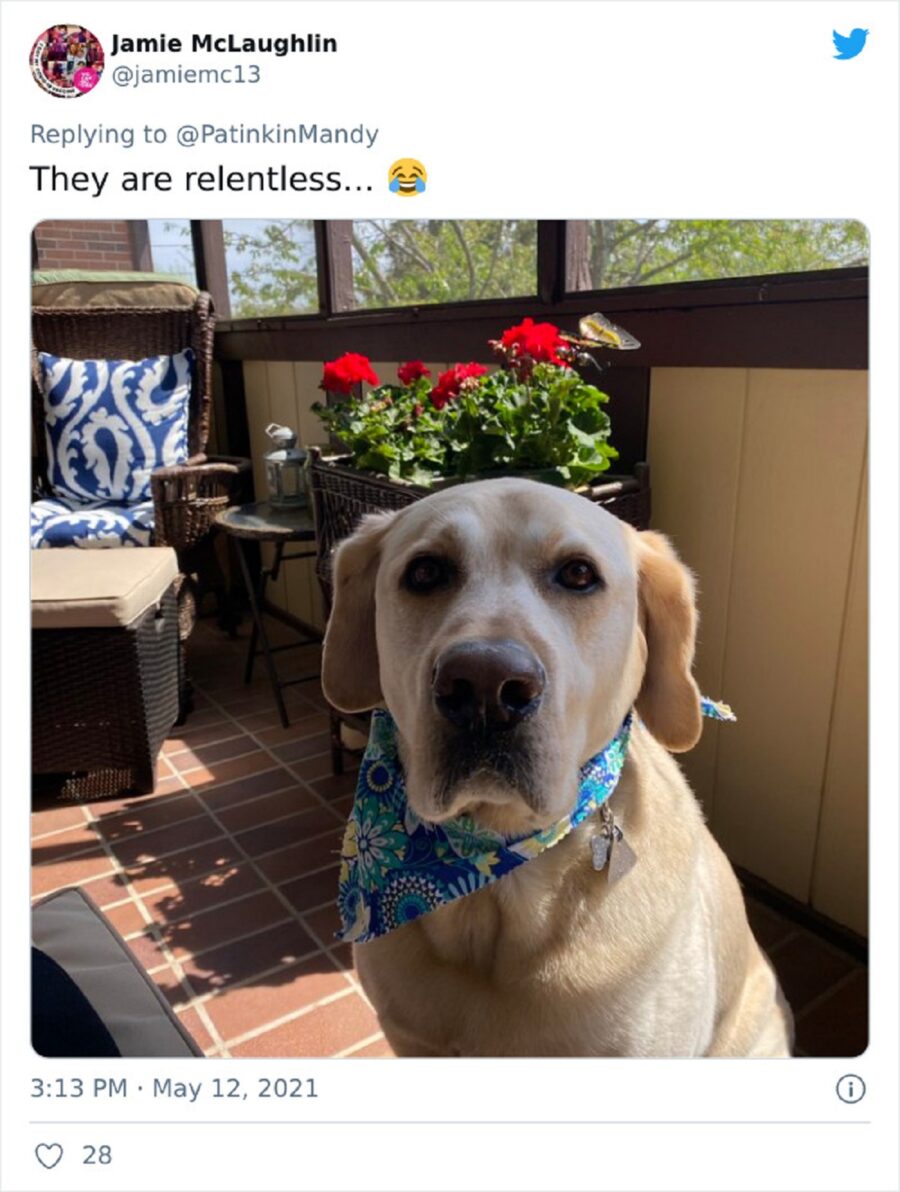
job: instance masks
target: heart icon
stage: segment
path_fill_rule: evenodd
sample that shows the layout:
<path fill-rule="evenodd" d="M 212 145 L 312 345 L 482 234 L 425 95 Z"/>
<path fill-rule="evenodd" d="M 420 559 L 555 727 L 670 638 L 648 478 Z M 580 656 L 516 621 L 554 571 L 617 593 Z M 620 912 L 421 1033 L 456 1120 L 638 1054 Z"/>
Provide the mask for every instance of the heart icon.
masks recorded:
<path fill-rule="evenodd" d="M 63 1147 L 59 1144 L 40 1144 L 35 1147 L 35 1154 L 38 1161 L 42 1166 L 48 1169 L 54 1168 L 61 1160 L 63 1156 Z"/>

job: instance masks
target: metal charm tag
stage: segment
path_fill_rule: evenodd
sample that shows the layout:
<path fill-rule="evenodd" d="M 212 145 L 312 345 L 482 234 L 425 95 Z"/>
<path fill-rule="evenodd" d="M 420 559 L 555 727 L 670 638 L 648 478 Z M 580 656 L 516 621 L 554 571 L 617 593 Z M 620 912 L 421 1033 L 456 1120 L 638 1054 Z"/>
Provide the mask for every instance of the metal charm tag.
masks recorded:
<path fill-rule="evenodd" d="M 637 856 L 625 839 L 620 829 L 616 828 L 609 863 L 609 883 L 614 884 L 627 875 L 637 862 Z"/>

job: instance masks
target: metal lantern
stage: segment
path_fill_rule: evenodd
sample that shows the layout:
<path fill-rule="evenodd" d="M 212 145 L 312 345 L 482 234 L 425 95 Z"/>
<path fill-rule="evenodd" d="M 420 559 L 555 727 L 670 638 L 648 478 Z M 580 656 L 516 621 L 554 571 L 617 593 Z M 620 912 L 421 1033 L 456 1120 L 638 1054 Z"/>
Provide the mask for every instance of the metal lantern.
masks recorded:
<path fill-rule="evenodd" d="M 298 436 L 290 428 L 273 423 L 266 427 L 266 433 L 276 448 L 264 455 L 270 504 L 277 506 L 297 507 L 307 504 L 306 467 L 308 452 L 296 446 Z"/>

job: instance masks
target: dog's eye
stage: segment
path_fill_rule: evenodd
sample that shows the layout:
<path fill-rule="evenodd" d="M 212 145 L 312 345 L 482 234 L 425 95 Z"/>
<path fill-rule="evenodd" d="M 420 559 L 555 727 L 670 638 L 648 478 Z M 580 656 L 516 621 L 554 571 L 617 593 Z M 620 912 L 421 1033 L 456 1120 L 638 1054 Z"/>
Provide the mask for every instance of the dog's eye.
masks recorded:
<path fill-rule="evenodd" d="M 576 558 L 567 561 L 558 570 L 555 577 L 555 582 L 568 590 L 582 592 L 592 591 L 602 583 L 600 576 L 592 563 L 584 559 Z"/>
<path fill-rule="evenodd" d="M 452 572 L 448 562 L 440 558 L 432 556 L 420 556 L 415 558 L 407 565 L 403 579 L 404 586 L 410 591 L 416 593 L 428 593 L 449 582 Z"/>

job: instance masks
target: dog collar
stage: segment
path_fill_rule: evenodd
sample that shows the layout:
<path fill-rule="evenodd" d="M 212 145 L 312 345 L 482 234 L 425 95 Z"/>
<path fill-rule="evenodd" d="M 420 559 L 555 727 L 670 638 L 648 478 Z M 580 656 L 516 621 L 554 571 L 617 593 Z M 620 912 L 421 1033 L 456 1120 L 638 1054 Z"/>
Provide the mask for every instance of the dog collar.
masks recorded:
<path fill-rule="evenodd" d="M 421 819 L 409 805 L 398 751 L 396 725 L 388 711 L 373 711 L 369 739 L 360 768 L 356 794 L 343 839 L 339 880 L 338 907 L 343 927 L 336 938 L 361 943 L 377 938 L 430 912 L 491 884 L 559 842 L 596 810 L 604 808 L 604 827 L 611 846 L 622 837 L 604 806 L 616 788 L 628 750 L 633 717 L 630 712 L 612 741 L 580 768 L 578 798 L 574 810 L 549 827 L 519 836 L 507 836 L 491 831 L 464 815 L 437 824 Z M 735 720 L 729 706 L 702 698 L 703 715 L 720 720 Z M 603 867 L 594 848 L 594 867 Z"/>

